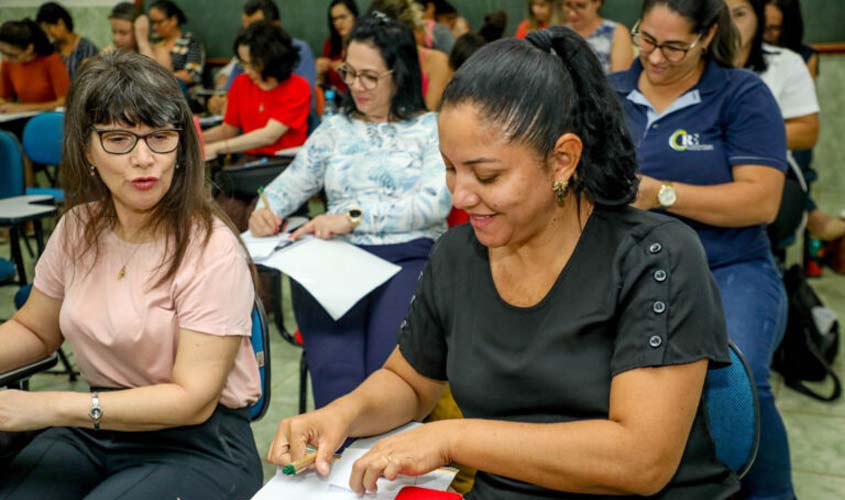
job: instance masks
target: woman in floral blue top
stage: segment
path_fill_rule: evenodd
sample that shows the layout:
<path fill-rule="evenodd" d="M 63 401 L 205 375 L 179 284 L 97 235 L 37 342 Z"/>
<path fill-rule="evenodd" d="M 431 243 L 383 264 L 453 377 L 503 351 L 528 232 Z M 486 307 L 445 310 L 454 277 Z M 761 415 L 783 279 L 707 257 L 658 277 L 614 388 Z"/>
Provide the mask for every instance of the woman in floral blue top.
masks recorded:
<path fill-rule="evenodd" d="M 378 13 L 359 20 L 350 35 L 344 64 L 339 72 L 351 90 L 341 114 L 329 118 L 313 133 L 288 169 L 265 189 L 272 209 L 258 208 L 250 218 L 250 231 L 257 236 L 276 233 L 283 219 L 324 188 L 328 199 L 328 210 L 294 232 L 294 238 L 308 233 L 324 239 L 338 237 L 400 266 L 402 270 L 383 286 L 378 287 L 336 322 L 300 285 L 293 284 L 296 319 L 303 336 L 316 407 L 321 407 L 356 388 L 370 373 L 380 368 L 396 344 L 397 335 L 433 241 L 444 232 L 452 200 L 445 184 L 445 168 L 439 149 L 435 114 L 426 112 L 421 90 L 421 74 L 413 34 L 405 27 Z"/>

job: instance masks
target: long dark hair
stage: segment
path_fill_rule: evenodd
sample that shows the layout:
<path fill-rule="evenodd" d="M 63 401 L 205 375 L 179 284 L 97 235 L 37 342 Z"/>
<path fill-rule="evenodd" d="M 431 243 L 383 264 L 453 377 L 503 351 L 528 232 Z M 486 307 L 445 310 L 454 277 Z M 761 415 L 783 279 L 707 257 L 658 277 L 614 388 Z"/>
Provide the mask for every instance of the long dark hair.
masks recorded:
<path fill-rule="evenodd" d="M 117 123 L 132 126 L 143 124 L 153 128 L 170 126 L 182 128 L 172 183 L 168 191 L 152 211 L 147 227 L 154 232 L 166 234 L 165 260 L 161 267 L 166 269 L 158 284 L 172 278 L 179 269 L 194 234 L 201 234 L 203 247 L 211 236 L 214 217 L 221 219 L 237 234 L 230 220 L 212 201 L 206 183 L 206 173 L 191 112 L 176 81 L 170 72 L 148 57 L 133 52 L 116 51 L 87 60 L 74 80 L 68 93 L 65 119 L 62 174 L 67 200 L 68 214 L 76 217 L 77 227 L 81 227 L 80 240 L 75 247 L 70 245 L 71 232 L 64 244 L 76 261 L 93 250 L 95 257 L 99 252 L 99 241 L 105 230 L 116 228 L 117 216 L 111 191 L 98 175 L 90 175 L 87 153 L 91 144 L 95 125 Z"/>
<path fill-rule="evenodd" d="M 721 65 L 727 67 L 733 67 L 736 55 L 740 44 L 739 35 L 730 17 L 730 13 L 724 0 L 644 0 L 641 11 L 640 20 L 656 5 L 664 5 L 670 9 L 691 22 L 693 33 L 705 35 L 714 25 L 717 25 L 717 30 L 709 47 L 708 56 Z"/>
<path fill-rule="evenodd" d="M 6 43 L 18 48 L 25 50 L 32 43 L 34 51 L 38 56 L 45 56 L 54 53 L 54 47 L 50 42 L 47 36 L 37 23 L 36 23 L 29 17 L 19 21 L 10 21 L 4 22 L 0 28 L 0 42 Z"/>
<path fill-rule="evenodd" d="M 778 45 L 785 47 L 797 53 L 801 54 L 802 50 L 804 31 L 804 24 L 799 0 L 770 0 L 766 3 L 774 5 L 782 12 L 782 23 Z M 762 21 L 765 23 L 765 16 Z"/>
<path fill-rule="evenodd" d="M 359 11 L 355 0 L 332 0 L 327 11 L 328 24 L 330 35 L 330 50 L 329 57 L 335 57 L 341 55 L 343 50 L 343 44 L 344 42 L 341 36 L 335 28 L 332 21 L 331 10 L 337 5 L 344 5 L 352 14 L 356 19 L 359 15 Z"/>
<path fill-rule="evenodd" d="M 751 43 L 751 47 L 748 59 L 745 64 L 745 67 L 757 73 L 761 73 L 765 72 L 768 66 L 764 56 L 765 52 L 762 45 L 765 29 L 765 8 L 766 0 L 747 0 L 752 8 L 757 19 L 757 25 Z"/>
<path fill-rule="evenodd" d="M 583 143 L 582 157 L 570 184 L 573 191 L 606 206 L 625 206 L 636 197 L 638 183 L 635 174 L 637 167 L 635 148 L 629 137 L 622 109 L 591 48 L 577 33 L 563 26 L 529 32 L 525 41 L 509 38 L 496 41 L 482 47 L 458 70 L 444 92 L 440 109 L 467 103 L 474 105 L 485 122 L 497 124 L 509 142 L 528 145 L 543 159 L 551 156 L 558 137 L 568 132 L 578 135 Z"/>
<path fill-rule="evenodd" d="M 390 107 L 390 119 L 406 120 L 426 110 L 422 92 L 422 78 L 415 38 L 410 29 L 402 23 L 391 19 L 379 12 L 358 19 L 346 43 L 359 42 L 369 44 L 378 50 L 388 70 L 392 70 L 392 77 L 395 88 Z M 342 95 L 343 102 L 342 107 L 344 113 L 348 116 L 357 111 L 351 92 Z"/>

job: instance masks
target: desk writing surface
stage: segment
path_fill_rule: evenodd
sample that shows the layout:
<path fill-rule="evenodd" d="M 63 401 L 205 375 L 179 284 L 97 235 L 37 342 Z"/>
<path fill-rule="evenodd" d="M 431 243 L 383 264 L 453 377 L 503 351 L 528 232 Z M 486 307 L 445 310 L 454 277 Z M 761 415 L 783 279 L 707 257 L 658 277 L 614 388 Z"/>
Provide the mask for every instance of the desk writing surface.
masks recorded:
<path fill-rule="evenodd" d="M 11 223 L 18 219 L 40 215 L 46 215 L 56 211 L 56 206 L 37 203 L 50 202 L 54 198 L 48 195 L 26 195 L 15 197 L 0 199 L 0 222 Z"/>
<path fill-rule="evenodd" d="M 12 121 L 25 118 L 32 117 L 42 112 L 40 111 L 24 111 L 26 112 L 6 113 L 0 113 L 0 123 Z"/>

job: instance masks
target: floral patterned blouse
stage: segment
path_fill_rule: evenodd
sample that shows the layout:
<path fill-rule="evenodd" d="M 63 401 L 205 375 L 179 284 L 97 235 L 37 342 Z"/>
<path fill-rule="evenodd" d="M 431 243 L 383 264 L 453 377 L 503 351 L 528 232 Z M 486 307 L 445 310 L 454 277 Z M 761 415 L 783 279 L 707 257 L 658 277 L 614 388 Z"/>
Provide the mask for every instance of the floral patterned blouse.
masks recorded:
<path fill-rule="evenodd" d="M 324 120 L 308 139 L 290 166 L 269 185 L 265 191 L 273 211 L 284 218 L 324 188 L 328 201 L 328 213 L 340 214 L 359 207 L 363 212 L 363 220 L 355 230 L 341 238 L 353 244 L 374 245 L 402 243 L 420 238 L 437 239 L 446 229 L 446 219 L 451 207 L 451 196 L 445 184 L 445 167 L 439 149 L 436 113 L 426 113 L 410 119 L 396 122 L 372 123 L 338 114 Z"/>

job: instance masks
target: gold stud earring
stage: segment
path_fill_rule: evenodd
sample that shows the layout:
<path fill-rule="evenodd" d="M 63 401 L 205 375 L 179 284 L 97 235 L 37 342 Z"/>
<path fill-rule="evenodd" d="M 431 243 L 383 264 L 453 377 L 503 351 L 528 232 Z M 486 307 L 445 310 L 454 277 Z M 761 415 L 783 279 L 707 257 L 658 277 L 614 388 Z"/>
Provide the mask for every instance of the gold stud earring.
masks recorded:
<path fill-rule="evenodd" d="M 557 203 L 562 206 L 564 204 L 567 192 L 568 184 L 568 180 L 561 181 L 559 180 L 554 182 L 552 189 L 557 199 Z"/>

